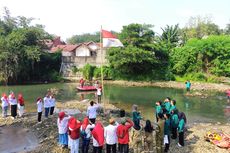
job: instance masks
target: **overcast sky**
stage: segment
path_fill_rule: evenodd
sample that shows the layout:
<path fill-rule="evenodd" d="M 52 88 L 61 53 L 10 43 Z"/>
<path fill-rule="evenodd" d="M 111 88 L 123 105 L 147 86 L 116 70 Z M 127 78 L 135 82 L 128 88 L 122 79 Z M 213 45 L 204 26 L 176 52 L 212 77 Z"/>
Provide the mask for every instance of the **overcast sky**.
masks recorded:
<path fill-rule="evenodd" d="M 48 32 L 62 37 L 63 40 L 70 37 L 75 34 L 90 33 L 100 30 L 101 24 L 105 30 L 121 31 L 123 25 L 127 25 L 131 23 L 152 24 L 154 25 L 154 31 L 160 33 L 160 27 L 164 27 L 168 24 L 171 25 L 179 23 L 180 27 L 183 27 L 188 21 L 189 17 L 201 15 L 202 16 L 212 16 L 212 20 L 222 28 L 224 28 L 228 22 L 230 24 L 230 0 L 0 0 L 0 11 L 2 17 L 3 11 L 3 7 L 7 7 L 11 12 L 12 16 L 17 16 L 34 17 L 36 23 L 43 24 Z"/>

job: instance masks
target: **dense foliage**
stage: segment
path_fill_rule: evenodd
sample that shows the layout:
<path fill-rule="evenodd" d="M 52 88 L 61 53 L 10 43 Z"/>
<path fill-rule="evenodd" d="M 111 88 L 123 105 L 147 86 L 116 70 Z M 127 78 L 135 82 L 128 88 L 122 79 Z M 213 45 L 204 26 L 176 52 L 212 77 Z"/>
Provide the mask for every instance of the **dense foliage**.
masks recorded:
<path fill-rule="evenodd" d="M 198 72 L 220 76 L 224 76 L 229 77 L 230 75 L 230 36 L 209 36 L 208 38 L 199 40 L 200 39 L 192 39 L 187 42 L 186 45 L 180 48 L 175 48 L 171 54 L 172 66 L 173 72 L 176 74 L 183 75 L 189 73 L 194 73 Z"/>
<path fill-rule="evenodd" d="M 152 29 L 152 25 L 131 24 L 127 26 L 124 26 L 119 36 L 120 39 L 123 43 L 125 47 L 123 48 L 112 48 L 108 50 L 108 54 L 107 58 L 108 58 L 113 76 L 113 78 L 129 79 L 136 80 L 142 80 L 165 79 L 167 73 L 168 67 L 168 56 L 166 52 L 167 48 L 167 44 L 162 41 L 162 43 L 156 43 L 157 39 L 155 38 L 155 34 Z M 163 69 L 159 69 L 160 66 Z"/>
<path fill-rule="evenodd" d="M 42 50 L 43 46 L 41 40 L 52 37 L 44 31 L 43 26 L 39 25 L 31 26 L 30 23 L 32 20 L 32 18 L 18 17 L 11 17 L 9 12 L 6 8 L 5 14 L 0 20 L 0 81 L 7 83 L 21 83 L 29 81 L 47 81 L 56 79 L 58 75 L 60 63 L 61 61 L 61 57 L 60 53 L 50 55 L 46 53 Z"/>
<path fill-rule="evenodd" d="M 95 32 L 97 33 L 89 34 L 91 33 L 87 33 L 80 35 L 75 35 L 68 39 L 67 38 L 67 43 L 70 44 L 75 44 L 87 42 L 93 41 L 94 42 L 100 42 L 100 32 Z"/>

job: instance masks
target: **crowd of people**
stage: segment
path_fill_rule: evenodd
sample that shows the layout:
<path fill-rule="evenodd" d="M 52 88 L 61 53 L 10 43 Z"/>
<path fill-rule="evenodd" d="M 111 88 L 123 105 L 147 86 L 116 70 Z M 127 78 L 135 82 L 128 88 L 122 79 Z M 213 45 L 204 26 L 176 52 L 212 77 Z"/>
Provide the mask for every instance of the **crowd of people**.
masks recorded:
<path fill-rule="evenodd" d="M 186 122 L 186 117 L 183 112 L 179 112 L 176 106 L 176 100 L 171 100 L 168 96 L 163 102 L 159 101 L 156 102 L 156 122 L 146 120 L 144 126 L 143 123 L 141 114 L 138 110 L 138 106 L 133 104 L 132 116 L 132 120 L 125 116 L 125 113 L 121 113 L 121 117 L 117 119 L 111 118 L 109 120 L 108 125 L 103 125 L 103 123 L 97 119 L 97 112 L 99 105 L 93 101 L 91 101 L 87 109 L 87 116 L 81 121 L 73 117 L 67 115 L 63 112 L 60 112 L 57 122 L 59 135 L 59 144 L 63 147 L 69 147 L 71 153 L 79 153 L 79 141 L 81 138 L 82 142 L 81 147 L 82 153 L 88 153 L 90 146 L 90 141 L 92 141 L 92 147 L 93 153 L 101 153 L 104 146 L 107 153 L 116 153 L 117 151 L 120 153 L 128 153 L 131 148 L 133 149 L 134 153 L 149 152 L 158 152 L 156 153 L 168 152 L 170 144 L 171 139 L 178 139 L 178 147 L 184 146 L 184 129 Z"/>
<path fill-rule="evenodd" d="M 14 120 L 15 119 L 18 117 L 23 117 L 25 105 L 25 101 L 22 94 L 20 93 L 16 99 L 14 92 L 11 91 L 8 97 L 6 93 L 3 93 L 1 98 L 2 106 L 2 117 L 7 117 L 9 109 L 11 112 L 11 116 Z M 42 99 L 41 97 L 37 98 L 36 103 L 37 103 L 38 121 L 40 124 L 42 115 L 43 109 L 44 107 L 45 111 L 45 118 L 48 118 L 49 115 L 53 115 L 56 102 L 54 95 L 49 92 L 48 92 L 46 96 Z"/>
<path fill-rule="evenodd" d="M 23 117 L 24 111 L 24 99 L 22 94 L 18 94 L 18 95 L 17 99 L 13 91 L 11 91 L 9 95 L 8 94 L 8 97 L 6 93 L 3 93 L 1 98 L 2 106 L 2 117 L 7 117 L 8 110 L 10 109 L 11 113 L 11 116 L 14 120 L 17 116 L 22 117 Z"/>
<path fill-rule="evenodd" d="M 168 152 L 171 139 L 178 139 L 178 146 L 180 147 L 184 146 L 184 129 L 186 122 L 186 117 L 183 112 L 179 112 L 176 106 L 176 101 L 167 97 L 164 102 L 158 101 L 156 102 L 155 111 L 156 122 L 148 120 L 145 121 L 145 125 L 143 125 L 142 117 L 137 105 L 133 105 L 132 112 L 132 120 L 125 116 L 125 111 L 121 109 L 120 118 L 116 119 L 112 118 L 109 119 L 109 124 L 105 126 L 97 119 L 97 113 L 100 107 L 98 103 L 91 101 L 87 109 L 86 117 L 81 121 L 72 116 L 67 115 L 65 112 L 59 112 L 57 122 L 59 136 L 58 141 L 60 146 L 69 148 L 71 153 L 79 153 L 79 141 L 81 138 L 82 142 L 81 149 L 82 153 L 88 153 L 92 140 L 92 147 L 93 153 L 101 153 L 104 146 L 107 153 L 116 153 L 117 151 L 120 153 L 128 153 L 131 147 L 135 153 L 139 153 L 143 151 L 148 152 Z M 23 117 L 25 102 L 22 94 L 18 94 L 17 99 L 14 93 L 10 92 L 8 96 L 3 92 L 1 99 L 2 103 L 2 116 L 5 117 L 7 116 L 8 107 L 10 106 L 11 114 L 12 118 Z M 48 92 L 44 98 L 39 97 L 36 101 L 37 105 L 38 119 L 38 123 L 41 123 L 42 113 L 44 111 L 44 117 L 48 118 L 49 115 L 53 115 L 56 101 L 54 95 Z"/>

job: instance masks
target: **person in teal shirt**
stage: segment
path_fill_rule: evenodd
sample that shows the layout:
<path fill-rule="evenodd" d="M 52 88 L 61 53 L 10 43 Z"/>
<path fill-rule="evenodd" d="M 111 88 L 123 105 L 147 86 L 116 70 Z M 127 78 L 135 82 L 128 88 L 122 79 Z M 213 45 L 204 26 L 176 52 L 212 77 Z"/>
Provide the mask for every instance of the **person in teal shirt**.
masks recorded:
<path fill-rule="evenodd" d="M 168 138 L 168 143 L 165 143 L 165 147 L 164 152 L 168 152 L 170 144 L 170 125 L 171 127 L 170 122 L 170 114 L 164 114 L 165 121 L 164 128 L 164 138 L 165 136 L 167 140 Z"/>
<path fill-rule="evenodd" d="M 188 79 L 185 83 L 187 93 L 188 92 L 190 92 L 191 84 L 189 80 Z"/>
<path fill-rule="evenodd" d="M 167 97 L 164 102 L 163 107 L 164 105 L 164 109 L 163 113 L 165 113 L 169 114 L 170 112 L 171 102 L 170 104 L 171 99 L 168 97 Z"/>
<path fill-rule="evenodd" d="M 159 114 L 162 114 L 163 113 L 162 106 L 161 107 L 162 102 L 161 101 L 157 101 L 156 104 L 155 110 L 156 114 L 156 119 L 157 123 L 159 119 Z"/>
<path fill-rule="evenodd" d="M 140 112 L 138 112 L 138 106 L 137 105 L 133 105 L 133 109 L 132 113 L 133 121 L 135 125 L 140 125 L 140 121 L 142 118 L 140 114 Z"/>
<path fill-rule="evenodd" d="M 172 114 L 172 110 L 175 110 L 176 108 L 176 100 L 173 100 L 171 101 L 170 114 Z"/>
<path fill-rule="evenodd" d="M 184 146 L 184 130 L 186 122 L 186 117 L 184 113 L 182 112 L 180 112 L 178 116 L 179 116 L 179 123 L 178 127 L 179 139 L 178 146 L 180 147 Z"/>
<path fill-rule="evenodd" d="M 171 125 L 172 137 L 170 138 L 175 139 L 177 138 L 177 130 L 179 122 L 178 111 L 177 109 L 173 109 L 171 112 L 172 115 L 170 119 L 171 119 Z"/>

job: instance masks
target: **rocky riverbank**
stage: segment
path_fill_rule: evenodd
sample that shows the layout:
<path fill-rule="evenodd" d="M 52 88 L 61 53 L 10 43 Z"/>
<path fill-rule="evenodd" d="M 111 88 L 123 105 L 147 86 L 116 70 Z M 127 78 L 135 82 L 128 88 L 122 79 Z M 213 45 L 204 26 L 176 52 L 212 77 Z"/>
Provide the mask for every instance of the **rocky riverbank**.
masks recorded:
<path fill-rule="evenodd" d="M 51 116 L 47 119 L 43 119 L 42 123 L 40 124 L 37 123 L 37 113 L 28 113 L 30 114 L 25 114 L 24 118 L 20 118 L 13 121 L 10 117 L 4 118 L 0 118 L 0 127 L 11 127 L 12 125 L 21 127 L 26 128 L 34 133 L 37 138 L 39 143 L 38 147 L 34 148 L 30 151 L 26 152 L 33 153 L 45 153 L 43 152 L 52 153 L 66 153 L 70 150 L 60 148 L 57 143 L 58 137 L 57 125 L 56 124 L 57 118 L 57 114 Z M 172 140 L 170 147 L 170 152 L 173 153 L 214 153 L 220 152 L 223 153 L 229 153 L 230 150 L 222 149 L 204 140 L 204 136 L 207 131 L 220 130 L 224 131 L 226 133 L 230 134 L 230 124 L 223 124 L 225 125 L 217 124 L 210 124 L 207 123 L 203 124 L 194 124 L 189 127 L 185 135 L 185 147 L 180 148 L 176 146 L 177 141 Z M 76 117 L 81 120 L 85 115 L 85 110 L 89 104 L 89 100 L 86 100 L 79 102 L 75 100 L 63 103 L 57 103 L 57 107 L 59 111 L 62 110 L 71 109 L 77 112 Z M 98 119 L 106 126 L 108 124 L 108 120 L 112 115 L 114 118 L 118 118 L 117 115 L 118 109 L 114 106 L 110 104 L 105 104 L 105 110 L 105 114 L 99 115 Z"/>
<path fill-rule="evenodd" d="M 185 83 L 183 82 L 170 81 L 166 81 L 148 82 L 142 82 L 124 81 L 118 80 L 116 81 L 105 81 L 105 84 L 111 84 L 125 86 L 152 86 L 166 88 L 172 88 L 181 89 L 185 89 Z M 206 83 L 194 82 L 190 82 L 192 83 L 191 90 L 194 91 L 211 91 L 224 92 L 229 89 L 230 89 L 230 85 L 225 84 L 221 83 L 220 84 L 214 83 Z"/>

